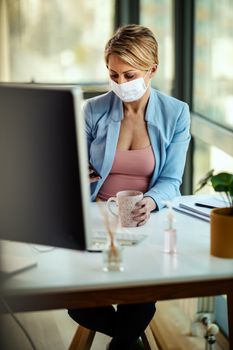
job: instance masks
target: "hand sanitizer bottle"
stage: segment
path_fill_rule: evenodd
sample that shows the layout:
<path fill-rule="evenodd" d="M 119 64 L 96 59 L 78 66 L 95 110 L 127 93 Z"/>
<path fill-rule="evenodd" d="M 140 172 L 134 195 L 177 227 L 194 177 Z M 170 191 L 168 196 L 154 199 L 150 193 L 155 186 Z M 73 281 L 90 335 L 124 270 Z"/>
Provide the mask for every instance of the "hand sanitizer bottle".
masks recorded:
<path fill-rule="evenodd" d="M 167 215 L 164 232 L 164 252 L 171 254 L 175 254 L 176 252 L 176 230 L 174 226 L 175 221 L 174 216 L 173 210 L 172 209 L 171 202 L 168 201 L 165 203 L 168 208 Z"/>

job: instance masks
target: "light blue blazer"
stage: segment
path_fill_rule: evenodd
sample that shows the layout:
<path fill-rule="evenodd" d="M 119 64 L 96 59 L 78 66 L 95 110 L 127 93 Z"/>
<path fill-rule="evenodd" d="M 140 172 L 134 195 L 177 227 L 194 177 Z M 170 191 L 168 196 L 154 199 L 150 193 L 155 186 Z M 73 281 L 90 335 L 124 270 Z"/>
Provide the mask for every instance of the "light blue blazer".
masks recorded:
<path fill-rule="evenodd" d="M 155 158 L 155 169 L 150 182 L 148 190 L 144 195 L 152 197 L 157 204 L 158 210 L 164 206 L 163 201 L 171 199 L 180 194 L 179 189 L 181 183 L 190 136 L 190 117 L 188 105 L 185 103 L 151 88 L 150 95 L 145 116 L 148 132 Z M 113 163 L 117 145 L 121 123 L 123 116 L 123 103 L 112 91 L 103 95 L 88 99 L 84 107 L 85 123 L 89 160 L 101 175 L 102 179 L 95 183 L 91 184 L 91 200 L 94 201 L 100 189 L 111 170 Z"/>

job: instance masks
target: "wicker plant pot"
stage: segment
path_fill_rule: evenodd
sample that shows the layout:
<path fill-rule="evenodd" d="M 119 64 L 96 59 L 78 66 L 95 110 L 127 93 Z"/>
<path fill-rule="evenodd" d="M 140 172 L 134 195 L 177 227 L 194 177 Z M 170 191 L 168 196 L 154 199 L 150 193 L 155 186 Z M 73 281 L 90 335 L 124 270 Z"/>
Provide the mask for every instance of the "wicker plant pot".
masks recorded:
<path fill-rule="evenodd" d="M 211 255 L 218 257 L 225 258 L 233 258 L 233 208 L 216 208 L 211 211 L 210 225 L 211 229 L 210 244 L 210 251 Z"/>

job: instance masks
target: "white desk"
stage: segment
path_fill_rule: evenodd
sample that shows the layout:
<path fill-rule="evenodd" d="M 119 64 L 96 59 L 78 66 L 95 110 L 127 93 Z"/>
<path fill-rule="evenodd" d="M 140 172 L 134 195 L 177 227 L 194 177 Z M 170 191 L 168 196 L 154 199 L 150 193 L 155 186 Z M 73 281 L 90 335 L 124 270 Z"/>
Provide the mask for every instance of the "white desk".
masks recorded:
<path fill-rule="evenodd" d="M 80 252 L 57 248 L 47 253 L 36 253 L 38 266 L 9 278 L 2 283 L 2 293 L 13 309 L 19 311 L 83 307 L 121 303 L 130 303 L 146 301 L 227 294 L 228 300 L 228 309 L 230 341 L 233 345 L 233 259 L 222 259 L 211 256 L 209 252 L 209 223 L 194 218 L 180 213 L 175 213 L 177 220 L 177 255 L 173 256 L 163 252 L 163 225 L 166 212 L 166 208 L 157 213 L 153 213 L 148 223 L 143 227 L 131 229 L 136 232 L 144 232 L 148 233 L 148 238 L 137 246 L 124 248 L 124 272 L 102 272 L 102 253 Z M 92 204 L 92 212 L 96 228 L 102 228 L 101 216 L 97 204 Z M 21 244 L 18 244 L 19 253 Z"/>

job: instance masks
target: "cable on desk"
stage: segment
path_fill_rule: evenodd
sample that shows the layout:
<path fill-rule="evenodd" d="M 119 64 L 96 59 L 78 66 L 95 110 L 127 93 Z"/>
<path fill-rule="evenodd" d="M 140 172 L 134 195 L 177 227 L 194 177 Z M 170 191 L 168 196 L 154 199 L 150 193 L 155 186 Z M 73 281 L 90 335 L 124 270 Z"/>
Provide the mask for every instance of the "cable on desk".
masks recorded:
<path fill-rule="evenodd" d="M 37 350 L 37 349 L 31 337 L 28 332 L 21 323 L 18 319 L 14 314 L 14 313 L 10 307 L 5 300 L 1 297 L 1 301 L 4 307 L 9 313 L 14 320 L 20 328 L 24 334 L 25 336 L 28 340 L 33 350 Z"/>

